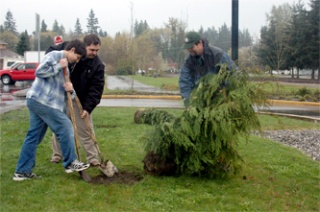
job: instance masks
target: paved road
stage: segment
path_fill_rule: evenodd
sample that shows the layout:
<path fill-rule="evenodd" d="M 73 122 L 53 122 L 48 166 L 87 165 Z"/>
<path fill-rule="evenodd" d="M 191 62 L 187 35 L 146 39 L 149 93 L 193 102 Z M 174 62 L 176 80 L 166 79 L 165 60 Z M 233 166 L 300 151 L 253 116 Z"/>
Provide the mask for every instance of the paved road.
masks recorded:
<path fill-rule="evenodd" d="M 106 85 L 107 83 L 107 88 L 111 90 L 132 90 L 149 93 L 167 93 L 179 95 L 179 92 L 177 91 L 170 91 L 162 90 L 162 89 L 147 85 L 141 83 L 135 80 L 132 80 L 132 78 L 124 76 L 109 76 L 108 75 Z"/>
<path fill-rule="evenodd" d="M 104 107 L 138 107 L 145 108 L 149 107 L 160 108 L 184 108 L 183 103 L 181 100 L 158 99 L 121 99 L 116 98 L 112 99 L 102 99 L 99 105 L 97 106 Z"/>
<path fill-rule="evenodd" d="M 135 80 L 133 80 L 129 77 L 121 76 L 108 76 L 107 79 L 107 85 L 108 89 L 113 90 L 130 90 L 132 89 L 137 91 L 156 92 L 162 92 L 162 90 L 158 88 L 151 86 L 143 84 Z"/>

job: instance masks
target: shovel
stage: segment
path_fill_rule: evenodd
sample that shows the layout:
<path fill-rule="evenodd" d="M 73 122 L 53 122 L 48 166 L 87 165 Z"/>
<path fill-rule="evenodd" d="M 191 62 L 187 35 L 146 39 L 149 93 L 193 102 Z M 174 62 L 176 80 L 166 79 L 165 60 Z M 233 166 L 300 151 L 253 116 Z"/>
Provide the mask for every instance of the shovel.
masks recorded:
<path fill-rule="evenodd" d="M 87 129 L 89 129 L 91 138 L 97 150 L 101 161 L 100 160 L 100 165 L 97 167 L 108 177 L 113 177 L 116 173 L 117 175 L 118 171 L 116 167 L 110 160 L 104 160 L 104 157 L 103 157 L 99 148 L 98 145 L 95 135 L 91 126 L 88 119 L 88 117 L 87 115 L 84 119 Z M 81 114 L 83 112 L 83 108 L 79 99 L 78 96 L 75 96 L 75 99 Z"/>
<path fill-rule="evenodd" d="M 79 149 L 79 145 L 77 129 L 76 124 L 74 112 L 74 110 L 73 106 L 70 92 L 67 92 L 68 105 L 71 119 L 73 125 L 75 137 L 76 151 L 78 159 L 81 161 L 81 158 Z M 87 182 L 89 182 L 91 181 L 91 177 L 84 171 L 80 171 L 79 173 L 83 180 Z M 65 82 L 69 82 L 69 78 L 68 73 L 66 68 L 63 68 L 65 80 Z"/>

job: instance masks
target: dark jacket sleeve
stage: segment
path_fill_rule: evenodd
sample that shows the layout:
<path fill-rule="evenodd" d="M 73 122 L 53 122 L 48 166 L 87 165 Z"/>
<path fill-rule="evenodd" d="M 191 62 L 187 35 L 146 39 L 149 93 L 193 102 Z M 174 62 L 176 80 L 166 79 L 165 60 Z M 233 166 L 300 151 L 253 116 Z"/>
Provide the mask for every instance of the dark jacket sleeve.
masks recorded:
<path fill-rule="evenodd" d="M 57 45 L 50 46 L 45 52 L 45 54 L 46 54 L 52 51 L 56 50 L 61 51 L 59 50 L 64 50 L 68 42 L 69 41 L 64 41 L 66 42 L 63 42 Z"/>
<path fill-rule="evenodd" d="M 104 70 L 105 66 L 101 63 L 99 63 L 95 68 L 94 73 L 91 78 L 90 83 L 89 81 L 90 85 L 88 87 L 85 98 L 84 96 L 83 106 L 84 110 L 85 110 L 90 113 L 94 110 L 95 107 L 99 104 L 103 93 L 105 82 Z"/>
<path fill-rule="evenodd" d="M 105 67 L 98 56 L 97 58 L 91 59 L 85 58 L 80 60 L 78 64 L 75 65 L 74 71 L 71 72 L 71 79 L 74 88 L 79 98 L 82 105 L 83 109 L 90 113 L 93 111 L 96 106 L 100 103 L 103 92 L 104 91 L 105 79 L 104 71 Z"/>

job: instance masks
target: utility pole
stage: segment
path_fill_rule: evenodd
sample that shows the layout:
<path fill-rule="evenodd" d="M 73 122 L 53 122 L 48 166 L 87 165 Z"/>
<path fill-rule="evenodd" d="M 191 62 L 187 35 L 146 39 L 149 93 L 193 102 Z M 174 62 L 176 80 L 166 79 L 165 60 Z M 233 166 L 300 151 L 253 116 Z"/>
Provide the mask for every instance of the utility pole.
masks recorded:
<path fill-rule="evenodd" d="M 239 38 L 238 34 L 239 30 L 238 23 L 238 17 L 239 11 L 238 13 L 239 7 L 239 0 L 232 0 L 232 59 L 238 66 L 238 50 L 239 46 L 238 44 Z"/>
<path fill-rule="evenodd" d="M 132 71 L 131 75 L 132 73 L 132 77 L 131 88 L 133 92 L 134 89 L 134 72 L 135 72 L 133 63 L 134 53 L 134 47 L 133 36 L 134 38 L 133 33 L 133 27 L 134 23 L 133 16 L 133 2 L 130 2 L 130 6 L 131 18 L 131 30 L 130 34 L 131 38 L 131 53 L 132 61 L 131 59 L 132 67 Z"/>
<path fill-rule="evenodd" d="M 39 14 L 36 13 L 36 32 L 38 44 L 38 63 L 40 63 L 40 18 Z"/>

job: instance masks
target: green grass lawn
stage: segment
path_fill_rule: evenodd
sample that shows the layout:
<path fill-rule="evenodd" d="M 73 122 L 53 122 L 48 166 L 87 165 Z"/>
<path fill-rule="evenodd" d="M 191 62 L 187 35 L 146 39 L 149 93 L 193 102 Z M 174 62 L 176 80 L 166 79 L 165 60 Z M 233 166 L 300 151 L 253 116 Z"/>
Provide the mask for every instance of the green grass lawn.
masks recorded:
<path fill-rule="evenodd" d="M 0 116 L 1 120 L 1 202 L 0 211 L 319 211 L 320 207 L 319 168 L 319 161 L 315 161 L 298 150 L 257 136 L 251 136 L 248 143 L 241 142 L 237 149 L 245 161 L 242 173 L 225 180 L 212 180 L 188 176 L 172 177 L 155 177 L 144 174 L 142 161 L 145 155 L 144 146 L 140 139 L 151 126 L 134 123 L 133 116 L 137 108 L 104 108 L 98 107 L 93 114 L 96 135 L 102 154 L 116 165 L 120 171 L 131 172 L 143 176 L 141 180 L 134 184 L 121 184 L 99 185 L 84 182 L 77 173 L 65 174 L 61 164 L 56 165 L 49 162 L 51 158 L 51 132 L 48 131 L 37 152 L 37 162 L 34 172 L 43 177 L 40 179 L 18 182 L 12 180 L 13 175 L 22 143 L 28 128 L 28 109 L 12 111 Z M 283 118 L 262 115 L 258 116 L 264 130 L 285 129 L 319 129 L 319 124 Z M 94 168 L 85 171 L 92 177 L 100 175 L 100 171 Z M 183 110 L 166 110 L 178 116 Z"/>
<path fill-rule="evenodd" d="M 166 90 L 174 90 L 178 91 L 179 89 L 178 81 L 178 77 L 154 77 L 138 75 L 134 75 L 134 79 L 144 84 L 149 85 Z M 130 77 L 132 76 L 127 76 Z"/>

